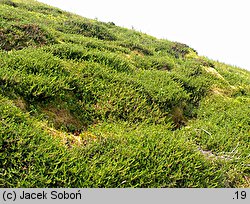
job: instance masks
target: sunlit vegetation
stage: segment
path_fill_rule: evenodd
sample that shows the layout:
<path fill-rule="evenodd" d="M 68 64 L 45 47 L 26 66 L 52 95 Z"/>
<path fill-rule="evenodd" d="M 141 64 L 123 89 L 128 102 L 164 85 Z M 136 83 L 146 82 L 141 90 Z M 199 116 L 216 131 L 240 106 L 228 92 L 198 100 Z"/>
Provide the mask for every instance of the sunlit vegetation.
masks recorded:
<path fill-rule="evenodd" d="M 155 38 L 140 32 L 119 27 L 112 23 L 105 23 L 84 18 L 32 0 L 0 0 L 0 7 L 0 181 L 0 187 L 216 187 L 250 187 L 250 75 L 248 71 L 199 56 L 195 50 L 184 44 Z"/>

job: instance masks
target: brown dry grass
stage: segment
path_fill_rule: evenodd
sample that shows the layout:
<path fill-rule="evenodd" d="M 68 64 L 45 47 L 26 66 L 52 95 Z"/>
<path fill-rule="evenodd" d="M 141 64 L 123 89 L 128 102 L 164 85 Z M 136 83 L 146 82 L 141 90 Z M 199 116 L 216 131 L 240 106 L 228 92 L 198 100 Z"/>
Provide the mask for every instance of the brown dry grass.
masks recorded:
<path fill-rule="evenodd" d="M 74 126 L 80 129 L 82 125 L 80 121 L 71 114 L 69 110 L 63 109 L 59 109 L 55 107 L 51 106 L 48 107 L 42 110 L 42 112 L 47 115 L 51 118 L 56 128 L 62 125 L 66 125 L 69 124 Z"/>

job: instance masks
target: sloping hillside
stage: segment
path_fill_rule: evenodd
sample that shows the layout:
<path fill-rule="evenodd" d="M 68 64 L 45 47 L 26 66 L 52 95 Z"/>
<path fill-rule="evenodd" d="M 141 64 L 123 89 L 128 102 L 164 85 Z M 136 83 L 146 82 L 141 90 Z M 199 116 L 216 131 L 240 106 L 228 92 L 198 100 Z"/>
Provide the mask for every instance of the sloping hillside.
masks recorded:
<path fill-rule="evenodd" d="M 136 31 L 118 27 L 111 22 L 105 23 L 84 18 L 32 0 L 1 0 L 0 7 L 0 178 L 0 187 L 250 187 L 250 72 L 201 57 L 195 50 L 184 44 L 158 39 Z"/>

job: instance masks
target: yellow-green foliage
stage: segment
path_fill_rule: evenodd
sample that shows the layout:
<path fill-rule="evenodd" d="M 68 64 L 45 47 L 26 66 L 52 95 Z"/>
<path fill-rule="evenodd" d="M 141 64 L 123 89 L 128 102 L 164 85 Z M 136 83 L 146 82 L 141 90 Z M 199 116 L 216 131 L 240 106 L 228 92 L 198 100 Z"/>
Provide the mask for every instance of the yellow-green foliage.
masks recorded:
<path fill-rule="evenodd" d="M 1 0 L 0 6 L 0 187 L 249 187 L 250 172 L 249 168 L 250 140 L 250 72 L 201 57 L 195 50 L 184 44 L 158 39 L 136 31 L 116 26 L 112 23 L 105 23 L 84 18 L 32 0 Z"/>

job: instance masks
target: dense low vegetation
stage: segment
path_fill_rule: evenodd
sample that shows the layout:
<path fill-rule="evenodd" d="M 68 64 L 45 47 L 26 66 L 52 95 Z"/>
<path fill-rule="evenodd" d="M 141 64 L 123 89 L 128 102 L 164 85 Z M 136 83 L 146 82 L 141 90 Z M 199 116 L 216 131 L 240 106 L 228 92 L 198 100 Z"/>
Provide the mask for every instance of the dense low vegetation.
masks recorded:
<path fill-rule="evenodd" d="M 119 27 L 111 23 L 105 23 L 84 18 L 32 0 L 0 0 L 0 7 L 0 180 L 0 187 L 250 187 L 250 75 L 248 71 L 199 56 L 195 50 L 184 44 L 157 39 L 140 32 Z"/>

